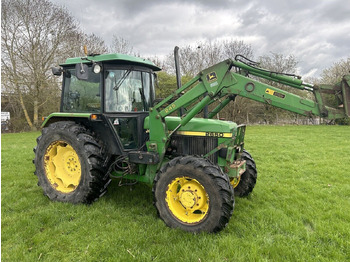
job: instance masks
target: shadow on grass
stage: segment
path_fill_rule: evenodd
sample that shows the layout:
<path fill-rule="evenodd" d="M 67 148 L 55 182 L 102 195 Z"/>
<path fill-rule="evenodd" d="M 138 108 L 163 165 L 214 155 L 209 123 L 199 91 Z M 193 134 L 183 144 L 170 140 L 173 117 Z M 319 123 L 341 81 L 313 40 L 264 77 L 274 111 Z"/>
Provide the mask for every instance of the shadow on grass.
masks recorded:
<path fill-rule="evenodd" d="M 107 193 L 98 200 L 98 202 L 104 202 L 110 209 L 115 210 L 122 211 L 126 217 L 127 216 L 133 217 L 139 215 L 149 217 L 153 219 L 157 218 L 156 208 L 153 205 L 153 198 L 152 189 L 149 185 L 141 183 L 136 184 L 131 186 L 119 186 L 119 179 L 113 179 L 111 183 L 108 187 Z"/>
<path fill-rule="evenodd" d="M 144 204 L 152 206 L 153 196 L 152 192 L 152 188 L 146 184 L 140 183 L 133 185 L 127 185 L 119 186 L 119 179 L 112 179 L 112 181 L 108 187 L 108 192 L 101 198 L 105 198 L 107 202 L 115 203 L 116 205 L 123 204 L 129 204 L 127 205 L 136 204 Z"/>
<path fill-rule="evenodd" d="M 108 192 L 97 202 L 104 202 L 103 205 L 108 206 L 109 209 L 123 213 L 126 218 L 131 217 L 139 223 L 142 224 L 146 221 L 157 220 L 162 221 L 158 218 L 156 209 L 153 205 L 153 196 L 152 189 L 149 185 L 141 183 L 131 186 L 118 186 L 120 180 L 114 179 L 108 187 Z M 256 213 L 260 213 L 264 210 L 264 206 L 259 207 L 254 204 L 258 196 L 253 191 L 253 194 L 244 198 L 235 197 L 235 208 L 229 224 L 230 230 L 225 233 L 233 231 L 237 221 L 250 219 L 254 218 Z"/>

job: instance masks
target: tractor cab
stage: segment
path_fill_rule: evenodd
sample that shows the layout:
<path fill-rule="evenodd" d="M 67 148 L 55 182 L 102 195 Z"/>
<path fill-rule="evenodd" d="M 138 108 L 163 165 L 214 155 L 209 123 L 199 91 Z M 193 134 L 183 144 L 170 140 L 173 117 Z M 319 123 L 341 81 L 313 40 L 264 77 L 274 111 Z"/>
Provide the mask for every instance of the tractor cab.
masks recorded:
<path fill-rule="evenodd" d="M 151 62 L 147 60 L 131 56 L 119 54 L 103 54 L 101 55 L 89 56 L 81 58 L 68 58 L 64 64 L 61 64 L 62 69 L 55 69 L 53 74 L 61 74 L 63 71 L 63 80 L 60 113 L 66 113 L 79 114 L 83 113 L 94 114 L 114 131 L 113 138 L 109 141 L 118 141 L 114 148 L 118 148 L 117 152 L 110 152 L 122 154 L 126 151 L 138 149 L 144 144 L 146 137 L 143 127 L 144 119 L 148 116 L 148 112 L 155 99 L 155 71 L 161 70 Z"/>

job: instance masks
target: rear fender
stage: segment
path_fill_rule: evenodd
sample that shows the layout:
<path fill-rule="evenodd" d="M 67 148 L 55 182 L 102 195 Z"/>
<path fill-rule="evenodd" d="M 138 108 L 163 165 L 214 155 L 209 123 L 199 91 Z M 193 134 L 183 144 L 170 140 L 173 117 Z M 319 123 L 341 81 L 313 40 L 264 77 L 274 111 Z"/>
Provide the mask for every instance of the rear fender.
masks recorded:
<path fill-rule="evenodd" d="M 47 117 L 45 118 L 43 124 L 42 122 L 41 128 L 42 128 L 46 127 L 52 123 L 60 121 L 73 121 L 78 123 L 85 122 L 89 122 L 92 114 L 88 113 L 52 113 Z"/>

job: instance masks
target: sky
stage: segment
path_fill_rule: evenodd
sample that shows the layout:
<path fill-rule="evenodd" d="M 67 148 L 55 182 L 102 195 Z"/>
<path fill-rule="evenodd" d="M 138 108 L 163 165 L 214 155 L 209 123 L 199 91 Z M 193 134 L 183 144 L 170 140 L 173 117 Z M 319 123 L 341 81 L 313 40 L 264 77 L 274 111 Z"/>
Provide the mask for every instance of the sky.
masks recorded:
<path fill-rule="evenodd" d="M 243 0 L 117 0 L 49 0 L 58 5 L 65 6 L 80 24 L 82 30 L 86 33 L 93 33 L 101 37 L 109 46 L 112 42 L 112 36 L 116 35 L 125 39 L 133 46 L 133 50 L 145 57 L 154 56 L 163 57 L 171 53 L 175 46 L 196 45 L 198 42 L 208 40 L 212 41 L 228 39 L 241 40 L 252 46 L 255 60 L 262 55 L 268 55 L 272 52 L 287 55 L 294 55 L 299 63 L 299 73 L 306 77 L 318 77 L 323 71 L 342 59 L 350 58 L 350 2 L 342 0 L 259 0 L 253 1 Z"/>

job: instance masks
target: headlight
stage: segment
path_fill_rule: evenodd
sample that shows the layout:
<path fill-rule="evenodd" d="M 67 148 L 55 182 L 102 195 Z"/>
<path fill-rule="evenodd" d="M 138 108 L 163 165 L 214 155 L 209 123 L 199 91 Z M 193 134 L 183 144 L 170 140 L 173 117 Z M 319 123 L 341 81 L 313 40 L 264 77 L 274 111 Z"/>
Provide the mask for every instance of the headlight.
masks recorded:
<path fill-rule="evenodd" d="M 101 72 L 101 66 L 99 64 L 95 63 L 93 66 L 93 72 L 97 74 Z"/>

